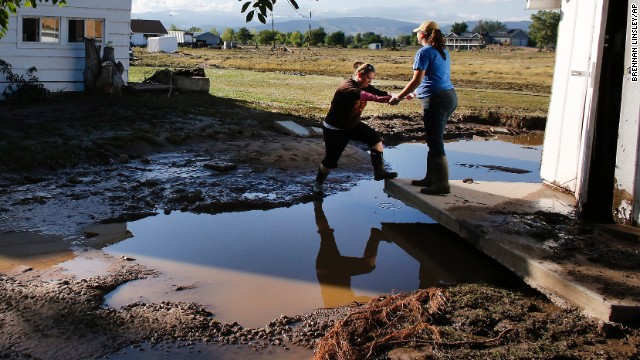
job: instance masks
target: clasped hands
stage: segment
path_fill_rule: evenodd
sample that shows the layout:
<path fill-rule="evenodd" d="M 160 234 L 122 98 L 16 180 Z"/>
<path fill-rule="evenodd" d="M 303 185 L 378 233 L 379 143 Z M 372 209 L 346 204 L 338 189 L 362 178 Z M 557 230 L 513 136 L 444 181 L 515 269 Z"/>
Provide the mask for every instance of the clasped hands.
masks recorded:
<path fill-rule="evenodd" d="M 392 95 L 388 103 L 390 105 L 394 106 L 399 104 L 401 100 L 405 99 L 407 100 L 411 100 L 415 98 L 416 96 L 417 95 L 413 92 L 407 95 L 403 98 L 398 97 L 396 94 L 392 94 Z"/>

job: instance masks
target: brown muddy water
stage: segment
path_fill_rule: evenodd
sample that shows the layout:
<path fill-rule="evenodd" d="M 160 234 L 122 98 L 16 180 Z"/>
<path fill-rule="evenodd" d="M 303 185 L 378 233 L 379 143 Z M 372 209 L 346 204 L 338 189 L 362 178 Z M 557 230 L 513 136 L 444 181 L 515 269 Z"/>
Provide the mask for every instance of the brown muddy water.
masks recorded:
<path fill-rule="evenodd" d="M 420 212 L 386 195 L 381 181 L 365 180 L 358 183 L 351 190 L 329 196 L 320 201 L 263 211 L 236 212 L 213 215 L 178 212 L 166 213 L 123 224 L 98 225 L 92 230 L 107 236 L 103 250 L 114 256 L 123 256 L 158 271 L 158 276 L 123 284 L 107 296 L 104 305 L 116 309 L 135 302 L 187 301 L 202 304 L 221 322 L 237 322 L 244 327 L 261 327 L 283 314 L 293 316 L 326 307 L 334 307 L 356 301 L 364 302 L 383 293 L 405 292 L 436 285 L 470 282 L 508 283 L 515 280 L 511 273 Z M 505 141 L 459 141 L 446 144 L 452 179 L 540 182 L 541 138 L 522 137 Z M 411 143 L 385 149 L 385 161 L 404 178 L 421 178 L 425 172 L 426 144 Z M 56 263 L 66 271 L 79 277 L 92 277 L 107 273 L 107 263 L 99 259 L 93 260 L 65 253 L 34 260 L 40 266 Z M 247 353 L 230 346 L 226 349 L 187 344 L 179 348 L 172 344 L 171 357 L 188 358 L 200 353 L 200 358 L 251 358 Z M 122 359 L 156 358 L 162 354 L 162 347 L 141 347 L 109 356 Z M 298 353 L 272 353 L 273 358 L 300 358 Z M 247 193 L 249 197 L 271 197 L 271 194 Z M 8 266 L 11 259 L 0 259 L 0 268 Z"/>
<path fill-rule="evenodd" d="M 472 281 L 501 281 L 505 279 L 503 269 L 423 214 L 386 195 L 383 191 L 383 182 L 360 181 L 351 191 L 331 195 L 322 201 L 265 211 L 249 211 L 213 215 L 176 212 L 163 214 L 124 224 L 111 225 L 114 236 L 124 239 L 103 249 L 114 256 L 125 256 L 159 271 L 161 276 L 127 283 L 109 294 L 105 305 L 118 308 L 134 302 L 192 301 L 205 305 L 220 322 L 237 322 L 246 327 L 260 327 L 282 314 L 293 315 L 324 307 L 334 307 L 356 301 L 366 301 L 382 293 L 410 291 L 434 285 Z M 539 182 L 540 147 L 497 141 L 462 141 L 447 144 L 452 179 L 461 179 Z M 386 160 L 402 177 L 417 178 L 423 174 L 426 146 L 422 144 L 403 144 L 385 151 Z M 81 276 L 95 275 L 95 267 L 85 260 L 71 260 L 60 265 Z M 247 194 L 258 197 L 270 194 Z M 93 269 L 89 275 L 85 269 Z"/>

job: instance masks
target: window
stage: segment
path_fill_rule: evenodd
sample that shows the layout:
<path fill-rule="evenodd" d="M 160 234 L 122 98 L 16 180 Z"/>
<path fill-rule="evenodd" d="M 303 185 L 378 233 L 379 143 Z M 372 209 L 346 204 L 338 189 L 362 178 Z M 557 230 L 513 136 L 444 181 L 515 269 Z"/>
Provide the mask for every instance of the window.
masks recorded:
<path fill-rule="evenodd" d="M 22 40 L 25 42 L 42 42 L 55 43 L 59 42 L 60 30 L 60 19 L 56 17 L 24 17 L 22 23 Z"/>
<path fill-rule="evenodd" d="M 103 28 L 104 20 L 100 19 L 69 19 L 69 23 L 68 42 L 72 43 L 77 42 L 83 42 L 84 37 L 92 38 L 96 40 L 96 44 L 101 44 L 103 41 Z"/>
<path fill-rule="evenodd" d="M 23 41 L 28 42 L 39 42 L 39 33 L 40 23 L 39 18 L 23 18 L 23 26 L 22 37 Z"/>
<path fill-rule="evenodd" d="M 68 22 L 69 26 L 68 37 L 68 43 L 79 42 L 83 42 L 84 34 L 84 20 L 76 19 L 70 19 Z"/>

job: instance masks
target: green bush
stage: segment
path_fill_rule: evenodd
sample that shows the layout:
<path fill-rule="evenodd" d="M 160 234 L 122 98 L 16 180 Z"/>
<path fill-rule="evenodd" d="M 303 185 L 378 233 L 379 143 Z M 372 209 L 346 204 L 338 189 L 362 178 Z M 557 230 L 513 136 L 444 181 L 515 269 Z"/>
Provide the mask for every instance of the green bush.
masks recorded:
<path fill-rule="evenodd" d="M 7 101 L 27 101 L 31 102 L 47 98 L 50 94 L 50 90 L 46 89 L 42 83 L 40 83 L 38 78 L 34 75 L 37 71 L 35 66 L 28 69 L 26 76 L 24 75 L 18 75 L 13 72 L 11 64 L 10 64 L 0 58 L 0 73 L 5 74 L 8 85 L 3 91 L 2 94 Z"/>

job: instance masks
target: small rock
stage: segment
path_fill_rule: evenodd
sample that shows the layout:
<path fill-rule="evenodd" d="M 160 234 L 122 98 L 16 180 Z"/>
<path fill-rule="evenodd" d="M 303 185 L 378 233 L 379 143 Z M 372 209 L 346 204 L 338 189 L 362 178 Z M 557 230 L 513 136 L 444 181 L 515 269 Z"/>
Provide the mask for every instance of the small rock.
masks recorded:
<path fill-rule="evenodd" d="M 29 272 L 33 270 L 33 268 L 26 265 L 20 265 L 22 266 L 18 266 L 15 270 L 16 273 L 25 273 Z"/>
<path fill-rule="evenodd" d="M 466 178 L 462 180 L 464 184 L 465 183 L 470 184 L 470 183 L 474 183 L 474 180 L 471 178 Z"/>
<path fill-rule="evenodd" d="M 205 163 L 203 166 L 208 169 L 219 171 L 229 171 L 237 169 L 237 164 L 227 162 L 219 161 L 215 161 L 213 162 Z"/>
<path fill-rule="evenodd" d="M 121 163 L 128 163 L 130 159 L 128 155 L 124 154 L 121 154 L 118 158 L 118 162 Z"/>

